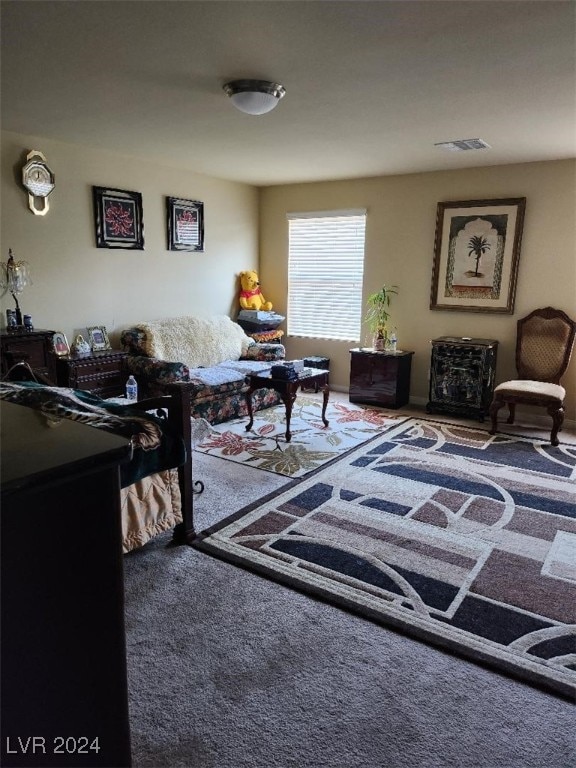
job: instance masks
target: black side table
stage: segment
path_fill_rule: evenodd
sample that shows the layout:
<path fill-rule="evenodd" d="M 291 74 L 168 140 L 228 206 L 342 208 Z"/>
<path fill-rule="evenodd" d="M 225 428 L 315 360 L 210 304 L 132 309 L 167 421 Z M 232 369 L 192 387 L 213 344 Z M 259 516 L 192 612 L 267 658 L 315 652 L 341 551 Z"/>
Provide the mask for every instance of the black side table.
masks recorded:
<path fill-rule="evenodd" d="M 246 431 L 251 430 L 253 423 L 252 394 L 258 389 L 263 388 L 273 389 L 280 395 L 285 406 L 286 416 L 286 432 L 285 437 L 287 444 L 291 439 L 290 424 L 293 404 L 296 399 L 298 389 L 312 385 L 321 390 L 323 394 L 322 419 L 325 426 L 330 425 L 325 415 L 329 397 L 329 372 L 314 368 L 304 368 L 295 380 L 273 378 L 271 374 L 250 374 L 249 379 L 249 387 L 246 394 L 246 399 L 249 418 L 249 422 L 246 427 Z"/>

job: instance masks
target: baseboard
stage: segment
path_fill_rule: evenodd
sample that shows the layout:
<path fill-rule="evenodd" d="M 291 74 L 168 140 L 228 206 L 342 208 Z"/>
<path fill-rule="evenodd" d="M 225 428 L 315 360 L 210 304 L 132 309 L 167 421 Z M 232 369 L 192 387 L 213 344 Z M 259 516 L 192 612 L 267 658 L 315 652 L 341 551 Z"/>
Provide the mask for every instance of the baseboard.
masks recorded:
<path fill-rule="evenodd" d="M 518 406 L 516 409 L 516 414 L 515 419 L 516 425 L 524 425 L 547 430 L 551 428 L 551 417 L 542 412 L 540 413 L 535 410 Z M 414 397 L 410 397 L 410 404 L 425 407 L 428 401 L 428 398 Z M 576 430 L 576 420 L 565 418 L 562 429 L 571 430 Z M 507 409 L 503 408 L 499 415 L 499 425 L 507 419 Z M 487 416 L 485 420 L 487 422 L 490 418 Z"/>
<path fill-rule="evenodd" d="M 517 406 L 516 413 L 516 420 L 517 424 L 522 424 L 531 425 L 537 428 L 549 429 L 551 425 L 551 418 L 546 414 L 538 413 L 531 409 L 525 409 Z M 409 402 L 412 405 L 425 408 L 428 402 L 428 398 L 411 396 Z M 572 430 L 576 430 L 576 419 L 565 419 L 563 425 L 563 429 Z M 335 392 L 348 393 L 348 387 L 334 386 L 330 388 Z M 504 413 L 506 409 L 501 412 Z"/>

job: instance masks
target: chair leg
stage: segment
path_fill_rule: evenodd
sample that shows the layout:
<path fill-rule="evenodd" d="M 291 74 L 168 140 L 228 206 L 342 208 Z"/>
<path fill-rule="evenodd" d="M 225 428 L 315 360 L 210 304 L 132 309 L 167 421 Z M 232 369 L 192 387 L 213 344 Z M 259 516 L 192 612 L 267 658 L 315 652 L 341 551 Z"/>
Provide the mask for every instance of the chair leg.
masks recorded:
<path fill-rule="evenodd" d="M 564 420 L 564 407 L 549 406 L 547 411 L 552 418 L 553 424 L 551 432 L 550 441 L 551 445 L 556 446 L 559 444 L 558 435 Z"/>
<path fill-rule="evenodd" d="M 508 424 L 514 424 L 515 418 L 516 403 L 511 402 L 509 404 L 508 402 L 509 415 L 507 421 Z"/>
<path fill-rule="evenodd" d="M 496 434 L 497 430 L 497 417 L 498 411 L 504 406 L 504 401 L 500 400 L 494 399 L 491 404 L 489 409 L 489 413 L 491 420 L 491 428 L 489 432 L 490 435 Z"/>

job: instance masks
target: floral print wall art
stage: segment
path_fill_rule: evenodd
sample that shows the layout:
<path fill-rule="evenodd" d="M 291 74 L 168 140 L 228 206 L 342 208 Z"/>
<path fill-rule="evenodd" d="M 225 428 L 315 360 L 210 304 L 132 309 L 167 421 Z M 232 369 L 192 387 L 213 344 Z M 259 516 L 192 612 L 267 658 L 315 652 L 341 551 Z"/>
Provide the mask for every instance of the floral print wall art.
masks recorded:
<path fill-rule="evenodd" d="M 171 197 L 166 197 L 168 250 L 175 251 L 191 251 L 204 252 L 204 206 L 202 202 Z"/>
<path fill-rule="evenodd" d="M 96 242 L 97 248 L 118 248 L 140 250 L 144 250 L 142 195 L 137 192 L 93 186 L 93 199 L 95 223 Z"/>

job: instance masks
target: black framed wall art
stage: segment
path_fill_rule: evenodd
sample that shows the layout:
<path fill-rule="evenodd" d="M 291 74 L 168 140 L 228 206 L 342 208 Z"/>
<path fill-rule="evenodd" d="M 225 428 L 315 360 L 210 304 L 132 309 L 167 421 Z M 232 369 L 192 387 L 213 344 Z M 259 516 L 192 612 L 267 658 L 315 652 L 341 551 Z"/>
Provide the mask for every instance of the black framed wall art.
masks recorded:
<path fill-rule="evenodd" d="M 168 245 L 168 251 L 189 251 L 204 252 L 204 206 L 202 202 L 171 197 L 167 197 L 166 202 Z"/>
<path fill-rule="evenodd" d="M 142 195 L 137 192 L 93 186 L 93 200 L 95 224 L 96 244 L 98 248 L 112 248 L 144 250 Z"/>

